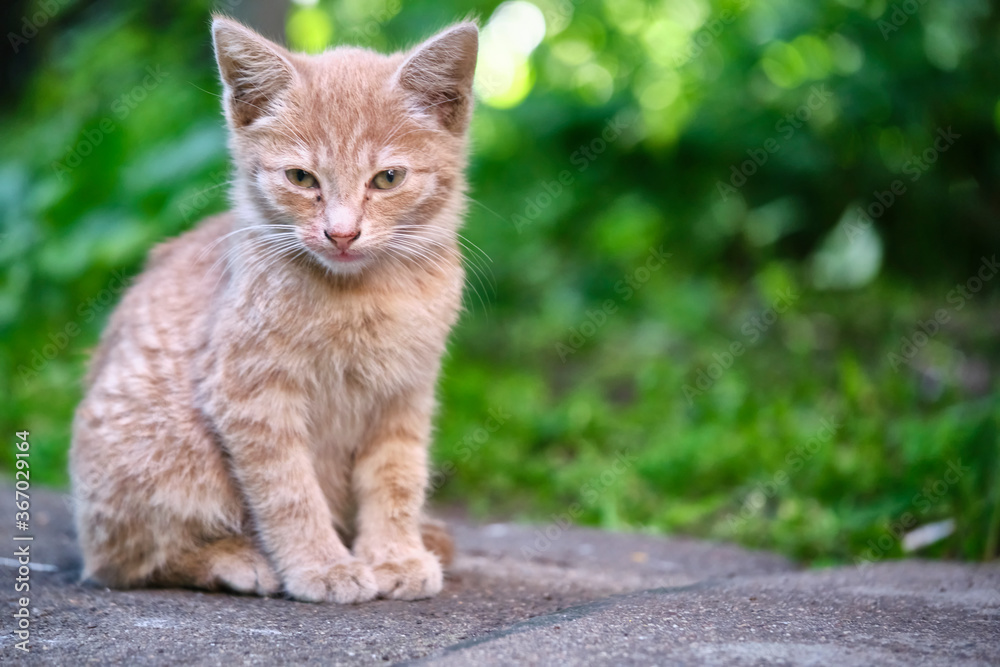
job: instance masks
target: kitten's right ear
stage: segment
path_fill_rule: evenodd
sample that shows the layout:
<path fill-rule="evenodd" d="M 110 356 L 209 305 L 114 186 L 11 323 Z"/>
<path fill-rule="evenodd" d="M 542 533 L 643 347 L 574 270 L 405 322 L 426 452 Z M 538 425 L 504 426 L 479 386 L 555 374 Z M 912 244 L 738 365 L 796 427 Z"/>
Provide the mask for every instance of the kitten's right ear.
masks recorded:
<path fill-rule="evenodd" d="M 285 49 L 231 19 L 215 15 L 212 26 L 213 40 L 217 62 L 225 91 L 224 101 L 226 114 L 233 128 L 242 128 L 263 117 L 273 115 L 280 106 L 280 98 L 291 86 L 295 79 L 295 70 Z"/>
<path fill-rule="evenodd" d="M 469 122 L 473 103 L 472 88 L 478 53 L 478 29 L 475 23 L 463 22 L 446 29 L 417 47 L 401 66 L 396 75 L 399 86 L 412 97 L 418 113 L 429 112 L 438 118 L 445 128 L 455 134 L 464 134 Z"/>

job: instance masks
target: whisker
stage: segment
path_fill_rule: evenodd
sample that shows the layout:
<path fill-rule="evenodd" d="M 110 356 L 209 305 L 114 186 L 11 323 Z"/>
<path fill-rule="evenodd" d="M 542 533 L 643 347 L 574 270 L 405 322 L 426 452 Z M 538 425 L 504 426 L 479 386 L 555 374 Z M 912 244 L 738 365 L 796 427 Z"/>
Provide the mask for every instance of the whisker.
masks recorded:
<path fill-rule="evenodd" d="M 493 261 L 488 254 L 472 242 L 462 237 L 458 232 L 446 231 L 439 228 L 407 224 L 393 228 L 390 233 L 379 235 L 391 239 L 406 239 L 412 243 L 417 242 L 451 250 L 457 245 L 468 250 L 468 255 L 458 254 L 469 271 L 474 277 L 474 282 L 468 285 L 483 306 L 484 314 L 488 317 L 485 294 L 496 296 L 496 279 L 488 263 Z M 448 243 L 442 242 L 442 238 L 447 239 Z"/>
<path fill-rule="evenodd" d="M 493 215 L 497 218 L 505 223 L 509 223 L 506 219 L 491 209 L 481 202 L 467 195 L 464 195 L 467 200 L 480 206 Z"/>
<path fill-rule="evenodd" d="M 220 237 L 205 247 L 198 256 L 199 259 L 203 258 L 208 252 L 222 242 L 234 235 L 258 229 L 296 229 L 296 226 L 291 225 L 263 224 L 261 225 L 252 225 L 234 230 Z"/>
<path fill-rule="evenodd" d="M 280 231 L 279 233 L 255 237 L 238 239 L 219 257 L 209 271 L 214 271 L 220 263 L 224 263 L 231 271 L 233 259 L 247 251 L 262 250 L 266 252 L 269 246 L 274 247 L 293 247 L 301 243 L 295 234 L 289 231 Z M 286 226 L 293 229 L 293 226 Z"/>
<path fill-rule="evenodd" d="M 475 244 L 457 233 L 455 237 L 451 239 L 467 250 L 469 254 L 463 258 L 468 264 L 484 292 L 496 295 L 496 278 L 489 264 L 492 260 L 489 255 Z M 446 246 L 441 241 L 430 236 L 412 233 L 413 229 L 403 229 L 397 232 L 400 237 L 423 240 L 441 246 Z"/>
<path fill-rule="evenodd" d="M 299 243 L 286 238 L 283 242 L 274 246 L 262 248 L 263 252 L 249 258 L 250 261 L 244 265 L 248 273 L 253 273 L 258 278 L 267 275 L 267 270 L 278 261 L 287 255 L 290 250 L 296 250 L 295 255 L 306 249 Z"/>

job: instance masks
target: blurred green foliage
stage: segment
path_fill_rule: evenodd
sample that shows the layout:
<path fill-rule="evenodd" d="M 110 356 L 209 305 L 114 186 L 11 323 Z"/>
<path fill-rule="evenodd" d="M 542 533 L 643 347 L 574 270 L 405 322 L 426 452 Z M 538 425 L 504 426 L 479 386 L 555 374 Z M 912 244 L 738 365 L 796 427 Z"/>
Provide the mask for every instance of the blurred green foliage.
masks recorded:
<path fill-rule="evenodd" d="M 470 181 L 468 311 L 455 334 L 442 382 L 434 487 L 437 499 L 481 513 L 728 538 L 818 562 L 898 556 L 903 533 L 922 525 L 953 519 L 954 533 L 920 553 L 977 559 L 997 556 L 1000 533 L 1000 422 L 998 280 L 973 281 L 1000 246 L 998 175 L 1000 22 L 990 2 L 881 1 L 541 0 L 498 8 L 496 2 L 327 2 L 290 6 L 274 26 L 253 23 L 255 2 L 231 0 L 215 6 L 307 51 L 347 42 L 384 50 L 403 47 L 472 12 L 484 22 Z M 8 26 L 0 139 L 0 423 L 7 434 L 30 429 L 34 480 L 63 485 L 71 419 L 85 363 L 125 279 L 139 271 L 149 247 L 226 207 L 227 156 L 205 2 L 21 2 L 3 9 Z"/>

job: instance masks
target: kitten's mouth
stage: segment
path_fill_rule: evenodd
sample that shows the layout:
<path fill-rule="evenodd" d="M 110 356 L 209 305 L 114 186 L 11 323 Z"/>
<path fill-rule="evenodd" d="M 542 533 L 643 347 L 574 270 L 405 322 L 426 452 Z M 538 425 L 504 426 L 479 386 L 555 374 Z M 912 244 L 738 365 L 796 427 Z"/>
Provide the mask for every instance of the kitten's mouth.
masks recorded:
<path fill-rule="evenodd" d="M 351 247 L 341 248 L 337 247 L 333 244 L 319 244 L 315 242 L 305 244 L 314 256 L 329 269 L 338 272 L 356 273 L 366 266 L 371 261 L 372 257 L 368 249 Z"/>

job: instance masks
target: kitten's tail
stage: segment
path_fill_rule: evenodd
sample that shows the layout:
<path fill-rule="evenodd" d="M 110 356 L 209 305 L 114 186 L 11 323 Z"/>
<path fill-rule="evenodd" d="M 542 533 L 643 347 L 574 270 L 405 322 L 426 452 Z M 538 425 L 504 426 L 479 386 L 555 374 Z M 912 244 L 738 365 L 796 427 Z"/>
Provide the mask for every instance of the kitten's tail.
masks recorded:
<path fill-rule="evenodd" d="M 454 561 L 455 549 L 454 540 L 448 531 L 445 523 L 439 520 L 424 517 L 421 526 L 421 533 L 424 546 L 438 557 L 444 569 L 448 569 Z"/>

